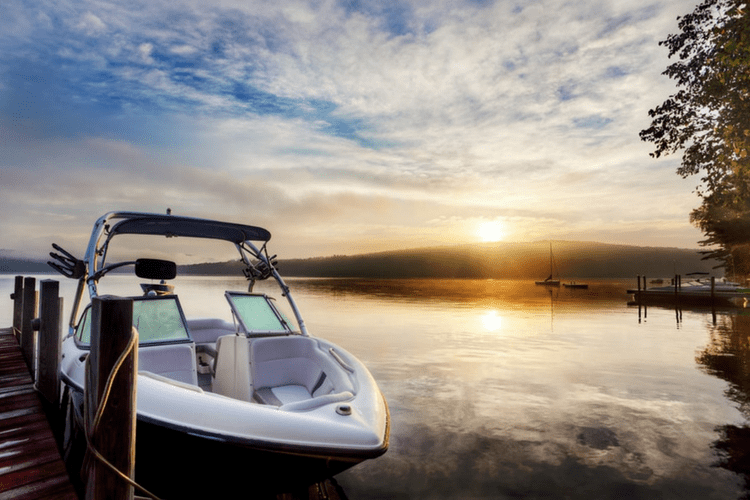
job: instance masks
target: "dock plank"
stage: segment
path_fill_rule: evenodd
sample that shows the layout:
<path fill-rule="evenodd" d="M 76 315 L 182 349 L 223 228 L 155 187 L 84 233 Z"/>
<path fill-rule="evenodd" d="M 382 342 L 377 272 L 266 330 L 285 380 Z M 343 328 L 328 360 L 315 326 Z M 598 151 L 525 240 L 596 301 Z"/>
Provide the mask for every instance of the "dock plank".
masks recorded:
<path fill-rule="evenodd" d="M 69 479 L 39 396 L 34 389 L 31 377 L 22 356 L 21 349 L 11 329 L 0 329 L 0 500 L 46 498 L 75 500 L 77 496 Z"/>

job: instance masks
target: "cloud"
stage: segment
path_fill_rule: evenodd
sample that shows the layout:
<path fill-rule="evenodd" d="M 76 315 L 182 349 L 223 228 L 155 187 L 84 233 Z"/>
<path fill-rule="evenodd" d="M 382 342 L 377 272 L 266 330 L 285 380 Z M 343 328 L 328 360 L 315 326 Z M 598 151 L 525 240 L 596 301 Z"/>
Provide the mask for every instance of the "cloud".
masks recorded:
<path fill-rule="evenodd" d="M 0 161 L 3 191 L 20 197 L 43 187 L 50 194 L 39 211 L 79 214 L 82 199 L 101 210 L 117 203 L 129 207 L 174 205 L 198 216 L 202 212 L 244 218 L 246 211 L 288 233 L 301 227 L 344 245 L 347 238 L 377 235 L 376 241 L 403 241 L 412 230 L 414 244 L 441 237 L 427 221 L 456 221 L 451 230 L 468 238 L 461 221 L 507 216 L 518 226 L 517 234 L 613 235 L 610 224 L 665 225 L 685 223 L 681 242 L 696 240 L 686 216 L 697 200 L 675 172 L 676 159 L 654 162 L 636 134 L 649 123 L 646 112 L 674 90 L 661 73 L 668 62 L 657 42 L 676 30 L 675 16 L 689 12 L 690 6 L 615 1 L 443 2 L 284 2 L 280 4 L 226 0 L 209 5 L 196 1 L 107 4 L 92 1 L 60 2 L 42 9 L 10 0 L 0 21 Z M 19 234 L 23 216 L 3 219 Z M 45 176 L 35 184 L 28 180 L 35 175 Z"/>
<path fill-rule="evenodd" d="M 97 16 L 90 12 L 86 12 L 82 17 L 78 25 L 77 24 L 77 29 L 83 32 L 89 36 L 97 35 L 105 31 L 107 27 L 105 23 Z"/>

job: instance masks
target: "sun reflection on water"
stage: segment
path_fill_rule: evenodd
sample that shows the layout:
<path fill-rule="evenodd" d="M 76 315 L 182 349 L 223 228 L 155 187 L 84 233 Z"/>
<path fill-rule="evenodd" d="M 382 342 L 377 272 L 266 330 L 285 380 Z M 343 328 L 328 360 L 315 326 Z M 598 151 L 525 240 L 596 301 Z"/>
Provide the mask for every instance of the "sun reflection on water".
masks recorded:
<path fill-rule="evenodd" d="M 501 329 L 503 324 L 503 317 L 498 314 L 498 311 L 494 310 L 490 310 L 483 314 L 481 318 L 482 324 L 487 331 L 493 332 L 497 331 Z"/>

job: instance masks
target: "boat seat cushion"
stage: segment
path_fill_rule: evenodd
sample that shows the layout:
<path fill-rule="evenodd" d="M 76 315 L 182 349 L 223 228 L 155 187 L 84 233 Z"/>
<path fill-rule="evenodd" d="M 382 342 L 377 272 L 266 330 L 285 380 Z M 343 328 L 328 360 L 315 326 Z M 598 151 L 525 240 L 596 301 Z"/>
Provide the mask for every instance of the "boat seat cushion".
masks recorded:
<path fill-rule="evenodd" d="M 260 338 L 252 340 L 250 349 L 252 380 L 255 391 L 254 399 L 259 402 L 278 406 L 343 391 L 353 391 L 352 383 L 340 375 L 341 369 L 335 367 L 330 356 L 319 348 L 316 339 L 297 335 L 293 336 Z"/>
<path fill-rule="evenodd" d="M 300 385 L 285 385 L 287 386 L 269 387 L 263 387 L 255 391 L 254 397 L 256 401 L 265 404 L 279 406 L 289 403 L 310 399 L 311 395 L 305 387 Z"/>
<path fill-rule="evenodd" d="M 174 344 L 140 347 L 138 353 L 138 370 L 150 372 L 174 380 L 194 385 L 198 384 L 197 376 L 196 355 L 193 343 Z"/>
<path fill-rule="evenodd" d="M 194 318 L 187 321 L 188 328 L 191 337 L 196 344 L 211 344 L 215 347 L 218 338 L 225 335 L 236 333 L 237 329 L 232 322 L 216 318 Z"/>

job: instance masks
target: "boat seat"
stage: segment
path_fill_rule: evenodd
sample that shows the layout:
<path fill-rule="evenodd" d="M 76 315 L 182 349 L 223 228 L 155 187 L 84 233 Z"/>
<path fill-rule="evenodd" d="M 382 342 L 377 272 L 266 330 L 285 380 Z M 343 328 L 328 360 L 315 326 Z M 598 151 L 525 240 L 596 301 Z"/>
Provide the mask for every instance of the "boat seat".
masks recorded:
<path fill-rule="evenodd" d="M 334 401 L 342 401 L 353 397 L 354 388 L 350 380 L 342 374 L 342 370 L 334 365 L 333 358 L 319 347 L 315 339 L 298 335 L 260 338 L 252 341 L 250 348 L 250 369 L 254 387 L 253 398 L 256 402 L 296 410 L 308 409 Z"/>
<path fill-rule="evenodd" d="M 195 318 L 187 320 L 187 324 L 190 335 L 196 344 L 197 352 L 205 352 L 215 358 L 217 355 L 217 341 L 219 337 L 236 333 L 237 329 L 233 323 L 219 318 Z"/>
<path fill-rule="evenodd" d="M 150 372 L 174 380 L 194 385 L 198 385 L 195 347 L 193 343 L 172 344 L 151 346 L 141 346 L 138 351 L 138 370 Z"/>
<path fill-rule="evenodd" d="M 250 369 L 248 339 L 244 335 L 230 334 L 217 338 L 217 352 L 214 377 L 212 387 L 213 393 L 245 401 L 251 401 L 252 391 L 252 381 L 250 377 Z"/>
<path fill-rule="evenodd" d="M 312 396 L 305 386 L 299 385 L 286 385 L 273 388 L 269 387 L 263 387 L 255 391 L 254 398 L 259 403 L 278 406 L 288 403 L 310 399 Z"/>

